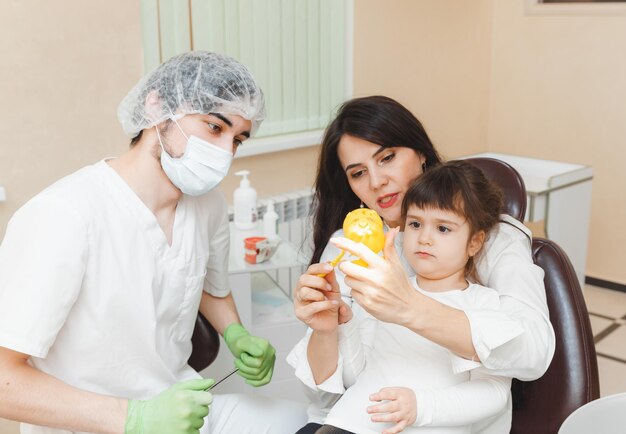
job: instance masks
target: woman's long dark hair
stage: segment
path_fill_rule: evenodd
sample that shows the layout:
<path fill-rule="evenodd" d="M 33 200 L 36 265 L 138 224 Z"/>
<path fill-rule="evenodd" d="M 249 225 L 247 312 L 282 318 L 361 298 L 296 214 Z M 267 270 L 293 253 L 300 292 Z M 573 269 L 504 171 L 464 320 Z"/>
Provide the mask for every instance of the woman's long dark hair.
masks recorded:
<path fill-rule="evenodd" d="M 408 147 L 425 157 L 425 166 L 429 167 L 439 164 L 441 160 L 422 124 L 409 110 L 393 99 L 382 96 L 370 96 L 349 100 L 341 106 L 336 117 L 326 129 L 322 143 L 315 183 L 315 190 L 313 202 L 314 216 L 313 220 L 314 230 L 313 236 L 314 248 L 311 263 L 317 263 L 333 232 L 340 228 L 347 213 L 359 206 L 360 201 L 350 188 L 347 177 L 340 163 L 337 152 L 339 143 L 344 134 L 386 147 Z"/>

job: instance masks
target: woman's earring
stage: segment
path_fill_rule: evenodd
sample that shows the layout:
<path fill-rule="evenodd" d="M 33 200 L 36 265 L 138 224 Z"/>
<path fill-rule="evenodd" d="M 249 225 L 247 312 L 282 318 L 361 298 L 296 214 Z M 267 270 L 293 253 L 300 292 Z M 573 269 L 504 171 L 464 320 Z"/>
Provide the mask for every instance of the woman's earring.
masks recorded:
<path fill-rule="evenodd" d="M 359 208 L 364 208 L 364 205 L 362 201 L 361 200 Z"/>

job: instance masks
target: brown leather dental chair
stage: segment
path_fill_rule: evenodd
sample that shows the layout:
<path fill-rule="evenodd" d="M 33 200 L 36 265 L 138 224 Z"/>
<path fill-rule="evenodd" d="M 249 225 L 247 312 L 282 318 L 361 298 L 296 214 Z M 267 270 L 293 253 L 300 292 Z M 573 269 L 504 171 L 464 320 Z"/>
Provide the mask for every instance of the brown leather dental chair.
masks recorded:
<path fill-rule="evenodd" d="M 545 271 L 544 280 L 550 317 L 556 337 L 556 347 L 553 359 L 546 373 L 539 379 L 529 382 L 514 380 L 512 385 L 513 401 L 513 421 L 511 433 L 518 434 L 535 433 L 540 434 L 557 433 L 564 420 L 575 410 L 593 400 L 599 398 L 599 382 L 596 352 L 588 313 L 578 279 L 572 265 L 564 251 L 552 241 L 535 237 L 532 246 L 533 261 Z"/>
<path fill-rule="evenodd" d="M 513 407 L 512 434 L 556 434 L 565 419 L 574 411 L 585 404 L 599 397 L 599 379 L 595 347 L 588 313 L 578 279 L 566 254 L 555 242 L 535 237 L 532 241 L 533 261 L 545 271 L 544 280 L 550 317 L 556 339 L 556 347 L 553 359 L 546 373 L 539 379 L 527 382 L 514 379 L 512 385 Z M 504 194 L 506 212 L 522 222 L 526 206 L 526 197 L 524 183 L 519 173 L 507 163 L 492 158 L 471 158 L 467 160 L 482 169 L 488 179 L 500 186 Z"/>
<path fill-rule="evenodd" d="M 220 345 L 219 334 L 200 312 L 198 312 L 196 323 L 192 337 L 192 353 L 187 363 L 198 372 L 208 367 L 214 361 L 218 354 Z"/>

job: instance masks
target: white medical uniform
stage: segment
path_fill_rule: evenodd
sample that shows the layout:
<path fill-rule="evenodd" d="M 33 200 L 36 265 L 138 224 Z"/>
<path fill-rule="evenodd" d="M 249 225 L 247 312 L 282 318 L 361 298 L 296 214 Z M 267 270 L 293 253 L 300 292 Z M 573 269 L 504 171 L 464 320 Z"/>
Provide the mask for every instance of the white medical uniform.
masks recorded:
<path fill-rule="evenodd" d="M 73 386 L 92 392 L 134 399 L 149 399 L 175 383 L 200 377 L 187 363 L 191 350 L 191 338 L 203 289 L 211 295 L 222 297 L 229 294 L 227 275 L 229 240 L 227 206 L 222 194 L 217 188 L 200 197 L 182 196 L 176 208 L 171 247 L 153 214 L 115 171 L 103 160 L 60 180 L 36 196 L 15 213 L 8 226 L 0 252 L 0 345 L 29 355 L 33 366 Z M 67 431 L 22 424 L 22 434 L 63 434 Z M 208 433 L 212 418 L 220 418 L 215 409 L 225 404 L 217 398 L 202 432 Z M 221 416 L 235 419 L 227 410 Z"/>
<path fill-rule="evenodd" d="M 508 215 L 501 215 L 501 222 L 491 231 L 476 265 L 481 282 L 497 291 L 499 298 L 499 308 L 468 306 L 463 309 L 469 319 L 473 343 L 483 367 L 488 368 L 490 374 L 527 380 L 539 378 L 547 369 L 554 353 L 555 343 L 554 332 L 550 324 L 543 280 L 543 270 L 532 263 L 530 252 L 530 233 L 525 227 Z M 316 385 L 306 355 L 311 330 L 294 348 L 286 360 L 296 369 L 296 375 L 305 385 L 305 391 L 313 403 L 309 406 L 309 422 L 323 423 L 331 407 L 337 402 L 344 390 L 352 384 L 353 379 L 343 377 L 344 373 L 339 369 L 323 383 Z M 471 427 L 473 433 L 496 433 L 510 421 L 510 406 L 494 418 L 490 418 Z M 402 231 L 395 239 L 395 246 L 409 277 L 414 280 L 415 273 L 402 255 Z M 320 262 L 328 261 L 337 255 L 338 249 L 330 243 L 324 251 Z M 344 283 L 345 276 L 337 267 L 336 275 L 342 294 L 348 295 L 350 290 Z M 448 352 L 451 366 L 462 366 L 467 360 Z M 365 341 L 375 341 L 365 330 L 361 337 Z M 338 365 L 343 367 L 343 356 L 340 351 Z M 332 236 L 343 236 L 343 231 L 339 230 Z"/>

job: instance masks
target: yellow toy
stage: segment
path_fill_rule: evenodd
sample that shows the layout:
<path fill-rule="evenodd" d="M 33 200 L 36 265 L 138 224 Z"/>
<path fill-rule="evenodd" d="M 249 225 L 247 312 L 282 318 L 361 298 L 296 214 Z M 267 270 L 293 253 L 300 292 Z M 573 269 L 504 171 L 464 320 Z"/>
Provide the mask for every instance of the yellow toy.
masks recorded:
<path fill-rule="evenodd" d="M 348 213 L 344 219 L 343 228 L 345 237 L 355 242 L 359 242 L 365 245 L 377 255 L 382 249 L 385 242 L 382 219 L 375 211 L 367 208 L 358 208 Z M 342 251 L 329 263 L 334 267 L 337 265 L 344 255 L 346 251 Z M 356 264 L 367 267 L 367 263 L 361 259 L 352 261 Z M 321 273 L 320 277 L 326 276 Z"/>
<path fill-rule="evenodd" d="M 347 214 L 343 224 L 343 230 L 346 238 L 362 243 L 375 253 L 378 254 L 384 246 L 385 241 L 385 237 L 383 229 L 383 222 L 379 215 L 373 210 L 365 208 L 358 208 Z M 368 266 L 366 262 L 361 259 L 353 261 L 357 265 Z"/>

